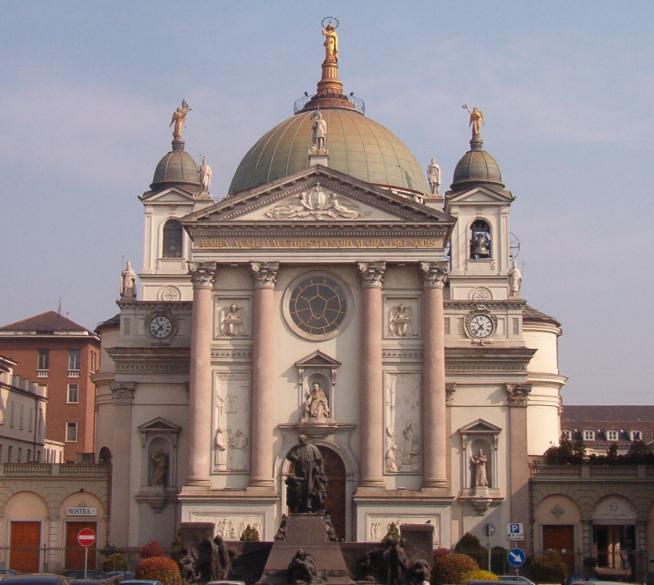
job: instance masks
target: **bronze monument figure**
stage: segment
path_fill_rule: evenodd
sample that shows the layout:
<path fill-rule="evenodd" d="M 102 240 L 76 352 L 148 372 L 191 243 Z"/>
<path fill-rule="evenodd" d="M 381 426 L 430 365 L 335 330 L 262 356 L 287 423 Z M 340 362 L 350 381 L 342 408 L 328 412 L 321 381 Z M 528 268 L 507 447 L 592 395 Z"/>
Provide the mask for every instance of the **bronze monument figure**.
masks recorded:
<path fill-rule="evenodd" d="M 324 513 L 324 503 L 326 495 L 327 478 L 324 471 L 323 459 L 318 447 L 310 443 L 305 435 L 300 435 L 297 443 L 289 452 L 285 458 L 292 463 L 292 468 L 286 480 L 287 490 L 287 505 L 291 513 Z"/>

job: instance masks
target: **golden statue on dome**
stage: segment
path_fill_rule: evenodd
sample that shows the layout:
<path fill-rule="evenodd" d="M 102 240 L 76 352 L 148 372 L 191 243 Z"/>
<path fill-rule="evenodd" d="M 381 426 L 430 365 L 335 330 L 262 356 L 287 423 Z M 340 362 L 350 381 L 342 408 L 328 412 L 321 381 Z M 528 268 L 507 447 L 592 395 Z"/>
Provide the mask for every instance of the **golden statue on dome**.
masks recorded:
<path fill-rule="evenodd" d="M 469 124 L 472 128 L 472 138 L 480 138 L 480 128 L 484 121 L 484 117 L 482 111 L 477 107 L 472 107 L 472 109 L 467 105 L 463 104 L 462 108 L 469 112 L 470 115 L 469 120 Z"/>
<path fill-rule="evenodd" d="M 321 23 L 321 31 L 325 38 L 324 44 L 325 50 L 325 62 L 329 62 L 338 63 L 338 36 L 336 32 L 339 23 L 338 20 L 333 17 L 324 17 Z"/>
<path fill-rule="evenodd" d="M 172 119 L 169 126 L 173 126 L 173 140 L 176 142 L 183 142 L 182 132 L 185 125 L 186 116 L 191 109 L 187 102 L 183 98 L 181 106 L 177 107 L 172 116 Z"/>

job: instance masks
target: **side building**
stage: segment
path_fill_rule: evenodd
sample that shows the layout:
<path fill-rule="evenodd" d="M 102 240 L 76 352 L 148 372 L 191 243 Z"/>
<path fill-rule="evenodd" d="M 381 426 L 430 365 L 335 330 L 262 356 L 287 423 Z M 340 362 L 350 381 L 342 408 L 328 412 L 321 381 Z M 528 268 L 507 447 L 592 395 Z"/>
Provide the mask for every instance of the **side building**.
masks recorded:
<path fill-rule="evenodd" d="M 6 356 L 15 362 L 14 373 L 26 379 L 33 380 L 47 387 L 49 406 L 46 423 L 47 432 L 46 439 L 64 443 L 64 461 L 72 462 L 92 459 L 94 448 L 94 427 L 95 385 L 90 376 L 99 368 L 100 343 L 98 335 L 54 311 L 49 311 L 0 327 L 0 354 Z"/>

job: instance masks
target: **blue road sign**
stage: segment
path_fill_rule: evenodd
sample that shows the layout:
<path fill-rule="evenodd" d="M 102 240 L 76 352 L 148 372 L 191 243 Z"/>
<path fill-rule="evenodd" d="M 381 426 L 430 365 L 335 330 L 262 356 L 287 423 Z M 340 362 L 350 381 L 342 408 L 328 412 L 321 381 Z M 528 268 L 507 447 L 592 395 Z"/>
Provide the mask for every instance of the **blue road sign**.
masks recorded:
<path fill-rule="evenodd" d="M 508 552 L 507 556 L 507 560 L 510 566 L 514 567 L 518 567 L 522 566 L 525 562 L 526 558 L 526 554 L 523 549 L 517 548 L 513 548 Z"/>

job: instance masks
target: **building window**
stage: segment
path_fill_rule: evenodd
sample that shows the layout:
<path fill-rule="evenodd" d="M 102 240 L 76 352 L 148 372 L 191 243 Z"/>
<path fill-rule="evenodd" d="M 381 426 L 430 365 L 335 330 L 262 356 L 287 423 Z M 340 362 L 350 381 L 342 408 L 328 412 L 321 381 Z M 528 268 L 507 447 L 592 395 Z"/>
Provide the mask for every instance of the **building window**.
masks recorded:
<path fill-rule="evenodd" d="M 583 440 L 586 441 L 593 441 L 595 438 L 595 432 L 591 430 L 584 430 L 583 433 Z"/>
<path fill-rule="evenodd" d="M 561 436 L 562 439 L 566 441 L 571 441 L 572 439 L 572 431 L 568 430 L 563 430 Z"/>
<path fill-rule="evenodd" d="M 638 441 L 642 440 L 642 435 L 641 431 L 637 430 L 633 430 L 630 434 L 631 441 Z"/>
<path fill-rule="evenodd" d="M 30 407 L 30 409 L 28 421 L 28 431 L 31 432 L 35 429 L 33 429 L 34 413 L 34 408 Z"/>
<path fill-rule="evenodd" d="M 97 366 L 97 357 L 95 352 L 91 351 L 90 354 L 90 370 L 95 373 Z"/>
<path fill-rule="evenodd" d="M 3 446 L 4 445 L 0 444 L 0 464 L 3 463 L 2 457 L 3 453 Z"/>
<path fill-rule="evenodd" d="M 78 426 L 78 422 L 66 422 L 66 442 L 77 442 Z"/>
<path fill-rule="evenodd" d="M 80 367 L 80 350 L 78 349 L 68 350 L 68 377 L 79 377 Z"/>
<path fill-rule="evenodd" d="M 14 428 L 15 410 L 15 406 L 13 402 L 10 405 L 10 427 L 13 428 Z"/>
<path fill-rule="evenodd" d="M 47 377 L 49 368 L 49 349 L 38 349 L 37 370 L 37 377 Z"/>
<path fill-rule="evenodd" d="M 26 462 L 31 462 L 31 457 L 32 453 L 31 449 L 27 449 L 26 458 Z"/>
<path fill-rule="evenodd" d="M 619 437 L 618 431 L 614 430 L 608 430 L 606 434 L 607 440 L 613 442 L 618 441 Z"/>
<path fill-rule="evenodd" d="M 11 463 L 13 447 L 10 445 L 8 446 L 7 459 L 7 463 Z"/>
<path fill-rule="evenodd" d="M 79 403 L 79 384 L 68 384 L 67 397 L 67 403 Z"/>
<path fill-rule="evenodd" d="M 21 463 L 22 457 L 22 448 L 18 448 L 17 458 L 17 462 L 20 463 Z"/>
<path fill-rule="evenodd" d="M 163 258 L 181 258 L 183 254 L 183 229 L 181 224 L 178 220 L 171 219 L 166 222 L 163 231 Z"/>
<path fill-rule="evenodd" d="M 24 405 L 22 404 L 20 405 L 19 416 L 19 430 L 24 430 Z"/>

